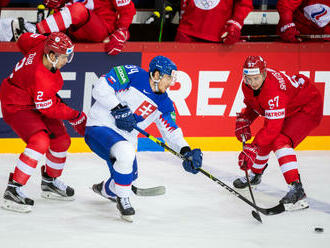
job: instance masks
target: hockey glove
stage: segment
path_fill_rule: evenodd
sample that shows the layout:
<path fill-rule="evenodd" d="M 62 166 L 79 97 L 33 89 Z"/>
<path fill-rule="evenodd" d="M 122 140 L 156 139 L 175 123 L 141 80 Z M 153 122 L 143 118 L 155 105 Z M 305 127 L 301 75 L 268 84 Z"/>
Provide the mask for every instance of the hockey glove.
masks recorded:
<path fill-rule="evenodd" d="M 221 36 L 221 38 L 224 44 L 230 45 L 235 43 L 239 41 L 240 39 L 242 26 L 236 21 L 232 20 L 228 20 L 225 26 L 224 31 Z"/>
<path fill-rule="evenodd" d="M 116 125 L 119 129 L 124 130 L 128 132 L 131 132 L 136 124 L 137 123 L 135 118 L 132 112 L 128 106 L 122 106 L 120 103 L 118 106 L 111 110 L 111 113 L 115 120 Z"/>
<path fill-rule="evenodd" d="M 78 117 L 74 118 L 76 119 L 69 120 L 69 122 L 72 126 L 76 132 L 82 136 L 85 136 L 85 130 L 86 126 L 87 118 L 86 114 L 84 112 L 80 112 L 78 116 Z"/>
<path fill-rule="evenodd" d="M 127 29 L 125 28 L 120 28 L 112 33 L 109 37 L 109 38 L 104 41 L 105 43 L 105 52 L 109 55 L 115 55 L 119 54 L 122 50 L 125 43 L 128 39 L 129 37 L 129 33 Z"/>
<path fill-rule="evenodd" d="M 63 7 L 68 0 L 44 0 L 43 3 L 44 1 L 44 6 L 45 4 L 48 8 L 53 9 L 57 9 Z"/>
<path fill-rule="evenodd" d="M 186 158 L 182 163 L 183 166 L 186 171 L 191 173 L 195 174 L 199 172 L 198 168 L 201 168 L 202 164 L 203 155 L 200 149 L 196 149 L 190 150 L 190 148 L 186 149 L 184 149 L 188 147 L 185 147 L 181 149 L 181 152 L 183 152 L 183 156 Z"/>
<path fill-rule="evenodd" d="M 289 24 L 283 25 L 280 29 L 280 36 L 283 41 L 294 43 L 297 43 L 302 41 L 301 38 L 299 38 L 295 37 L 301 33 L 297 30 L 295 23 L 287 23 Z"/>
<path fill-rule="evenodd" d="M 243 142 L 242 137 L 244 137 L 245 141 L 247 141 L 251 139 L 250 121 L 249 120 L 245 118 L 243 113 L 237 113 L 236 121 L 235 134 L 235 135 L 240 142 Z"/>
<path fill-rule="evenodd" d="M 258 151 L 258 149 L 256 145 L 250 144 L 245 144 L 242 152 L 240 153 L 238 158 L 239 158 L 238 164 L 242 170 L 246 170 L 251 169 L 252 165 L 253 165 L 257 155 Z"/>

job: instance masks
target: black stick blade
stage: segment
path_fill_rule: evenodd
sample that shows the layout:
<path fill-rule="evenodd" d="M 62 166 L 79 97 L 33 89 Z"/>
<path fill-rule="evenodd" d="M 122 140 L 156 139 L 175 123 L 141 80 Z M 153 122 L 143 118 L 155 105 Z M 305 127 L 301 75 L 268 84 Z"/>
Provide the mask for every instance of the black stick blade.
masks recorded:
<path fill-rule="evenodd" d="M 262 223 L 262 220 L 260 214 L 253 210 L 252 211 L 252 216 L 261 223 Z"/>

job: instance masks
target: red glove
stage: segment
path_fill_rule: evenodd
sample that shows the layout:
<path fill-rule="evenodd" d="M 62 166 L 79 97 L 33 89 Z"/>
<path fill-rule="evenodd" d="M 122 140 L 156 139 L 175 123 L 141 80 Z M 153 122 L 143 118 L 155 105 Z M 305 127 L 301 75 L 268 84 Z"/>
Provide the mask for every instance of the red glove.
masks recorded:
<path fill-rule="evenodd" d="M 84 112 L 80 112 L 78 116 L 78 117 L 74 118 L 76 119 L 69 120 L 69 122 L 72 126 L 76 132 L 82 136 L 85 136 L 85 130 L 86 126 L 87 118 L 86 114 Z"/>
<path fill-rule="evenodd" d="M 221 38 L 223 41 L 223 43 L 228 45 L 233 44 L 239 41 L 240 39 L 242 26 L 236 21 L 232 20 L 228 20 L 225 26 L 224 31 L 221 36 Z"/>
<path fill-rule="evenodd" d="M 108 43 L 106 40 L 105 48 L 105 52 L 109 54 L 107 55 L 116 55 L 120 53 L 121 52 L 125 42 L 127 41 L 129 37 L 129 33 L 127 29 L 125 28 L 119 28 L 110 35 Z"/>
<path fill-rule="evenodd" d="M 69 1 L 67 0 L 45 0 L 43 1 L 46 6 L 51 9 L 57 9 L 64 6 L 65 3 Z"/>
<path fill-rule="evenodd" d="M 244 136 L 246 142 L 247 141 L 251 139 L 250 121 L 246 118 L 245 118 L 243 113 L 237 113 L 236 121 L 235 134 L 235 135 L 240 142 L 243 142 L 242 136 Z"/>
<path fill-rule="evenodd" d="M 295 23 L 289 23 L 285 25 L 283 25 L 280 29 L 280 35 L 281 39 L 287 42 L 296 43 L 303 41 L 301 40 L 302 39 L 295 37 L 301 33 L 297 30 Z"/>
<path fill-rule="evenodd" d="M 252 144 L 245 144 L 242 152 L 240 153 L 238 158 L 239 158 L 238 164 L 242 170 L 246 170 L 251 169 L 252 166 L 256 158 L 258 151 L 257 146 L 256 146 Z"/>

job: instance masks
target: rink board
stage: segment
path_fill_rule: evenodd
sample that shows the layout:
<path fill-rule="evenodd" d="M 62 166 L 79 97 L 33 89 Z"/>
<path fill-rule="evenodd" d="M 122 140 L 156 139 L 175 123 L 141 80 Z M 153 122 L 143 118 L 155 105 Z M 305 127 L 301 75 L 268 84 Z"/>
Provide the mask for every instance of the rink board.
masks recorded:
<path fill-rule="evenodd" d="M 103 74 L 109 71 L 113 66 L 125 64 L 134 64 L 147 69 L 148 63 L 153 56 L 160 55 L 168 56 L 177 64 L 179 72 L 176 84 L 170 88 L 169 94 L 174 102 L 177 112 L 177 122 L 191 146 L 211 151 L 234 150 L 239 150 L 241 145 L 234 136 L 235 114 L 244 106 L 242 102 L 241 81 L 242 64 L 248 55 L 262 55 L 267 62 L 269 67 L 292 74 L 299 72 L 309 76 L 321 93 L 324 102 L 323 119 L 319 127 L 312 131 L 309 138 L 304 141 L 298 148 L 304 150 L 329 150 L 330 128 L 330 65 L 328 61 L 330 54 L 330 43 L 310 43 L 296 44 L 274 43 L 241 43 L 234 46 L 224 46 L 220 44 L 189 44 L 142 42 L 129 42 L 123 54 L 112 57 L 103 54 L 103 44 L 77 44 L 74 60 L 61 70 L 64 81 L 64 87 L 59 93 L 68 105 L 80 110 L 88 111 L 93 101 L 91 94 L 92 84 Z M 22 56 L 18 51 L 14 43 L 0 43 L 0 76 L 1 80 L 9 75 L 17 62 Z M 19 152 L 18 149 L 24 149 L 24 145 L 4 122 L 0 112 L 0 152 Z M 85 152 L 89 151 L 82 138 L 74 138 L 70 150 L 72 152 Z M 145 138 L 140 138 L 138 150 L 161 150 Z M 261 117 L 251 126 L 254 134 L 264 124 Z M 146 130 L 156 137 L 160 136 L 156 128 L 152 126 Z M 67 123 L 68 133 L 73 137 L 78 137 Z"/>

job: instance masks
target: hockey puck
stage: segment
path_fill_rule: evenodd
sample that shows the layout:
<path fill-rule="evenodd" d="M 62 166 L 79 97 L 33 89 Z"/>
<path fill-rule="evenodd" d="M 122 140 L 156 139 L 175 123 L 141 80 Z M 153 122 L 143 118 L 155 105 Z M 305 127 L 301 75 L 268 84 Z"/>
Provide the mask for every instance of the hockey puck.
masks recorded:
<path fill-rule="evenodd" d="M 320 227 L 316 227 L 315 226 L 314 231 L 318 233 L 322 233 L 324 230 L 324 229 Z"/>

